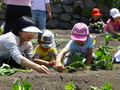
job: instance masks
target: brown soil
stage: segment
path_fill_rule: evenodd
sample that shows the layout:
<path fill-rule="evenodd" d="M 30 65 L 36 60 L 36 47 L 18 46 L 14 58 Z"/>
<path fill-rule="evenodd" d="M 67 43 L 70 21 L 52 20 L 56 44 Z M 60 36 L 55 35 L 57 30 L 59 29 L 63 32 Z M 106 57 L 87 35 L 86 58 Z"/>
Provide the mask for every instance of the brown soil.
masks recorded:
<path fill-rule="evenodd" d="M 0 76 L 0 90 L 10 90 L 11 87 L 13 83 L 17 78 L 21 77 L 23 81 L 26 81 L 32 84 L 31 88 L 33 89 L 31 90 L 65 90 L 64 87 L 66 84 L 67 83 L 71 81 L 74 81 L 74 85 L 78 87 L 78 89 L 76 90 L 90 90 L 89 87 L 91 86 L 95 86 L 99 88 L 100 88 L 104 85 L 102 84 L 109 82 L 111 85 L 113 90 L 120 90 L 120 65 L 118 64 L 114 64 L 113 70 L 99 70 L 95 71 L 87 70 L 80 70 L 73 73 L 69 73 L 66 71 L 65 71 L 62 73 L 60 73 L 56 71 L 52 68 L 50 68 L 50 70 L 49 74 L 45 74 L 36 72 L 35 70 L 32 72 L 21 72 L 19 71 L 12 75 L 8 76 Z M 59 35 L 54 37 L 57 39 L 56 41 L 59 39 L 67 39 L 67 41 L 58 41 L 62 43 L 58 48 L 58 50 L 62 49 L 68 42 L 70 39 L 70 30 L 51 30 Z M 101 45 L 105 45 L 105 41 L 103 39 L 103 35 L 101 34 L 93 34 L 96 35 L 96 44 L 93 51 L 95 51 L 97 47 Z M 116 47 L 119 46 L 120 41 L 113 39 L 114 40 L 110 41 L 109 45 L 112 46 Z M 114 53 L 118 50 L 116 49 L 110 51 L 111 55 L 114 56 Z M 35 43 L 34 47 L 36 45 Z"/>

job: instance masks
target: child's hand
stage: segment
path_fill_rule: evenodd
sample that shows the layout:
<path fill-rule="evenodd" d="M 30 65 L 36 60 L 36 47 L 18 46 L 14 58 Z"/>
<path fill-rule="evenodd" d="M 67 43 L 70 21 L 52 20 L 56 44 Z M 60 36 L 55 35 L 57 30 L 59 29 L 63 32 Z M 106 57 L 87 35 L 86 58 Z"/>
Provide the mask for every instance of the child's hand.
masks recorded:
<path fill-rule="evenodd" d="M 55 61 L 51 61 L 47 64 L 49 65 L 53 65 L 51 66 L 55 65 L 56 62 Z"/>
<path fill-rule="evenodd" d="M 63 72 L 64 66 L 63 67 L 62 63 L 56 63 L 55 65 L 55 69 L 59 72 Z"/>
<path fill-rule="evenodd" d="M 49 71 L 47 67 L 43 65 L 36 65 L 35 68 L 36 71 L 40 73 L 44 73 L 48 74 Z"/>

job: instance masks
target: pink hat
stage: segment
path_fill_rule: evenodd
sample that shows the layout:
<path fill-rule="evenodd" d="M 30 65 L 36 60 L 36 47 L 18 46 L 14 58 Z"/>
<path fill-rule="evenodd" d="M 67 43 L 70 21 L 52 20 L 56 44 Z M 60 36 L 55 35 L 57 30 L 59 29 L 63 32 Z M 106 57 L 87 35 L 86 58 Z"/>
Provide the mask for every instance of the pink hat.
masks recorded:
<path fill-rule="evenodd" d="M 74 40 L 82 41 L 86 41 L 87 37 L 87 36 L 89 33 L 89 31 L 87 25 L 83 23 L 78 23 L 76 24 L 75 24 L 71 32 L 71 39 Z"/>

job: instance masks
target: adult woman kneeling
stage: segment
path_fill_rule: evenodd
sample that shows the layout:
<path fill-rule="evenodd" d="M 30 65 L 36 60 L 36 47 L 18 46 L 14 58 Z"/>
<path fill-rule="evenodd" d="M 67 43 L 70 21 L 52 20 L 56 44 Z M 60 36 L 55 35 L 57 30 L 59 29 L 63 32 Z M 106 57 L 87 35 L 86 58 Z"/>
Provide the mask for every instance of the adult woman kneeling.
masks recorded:
<path fill-rule="evenodd" d="M 28 68 L 30 68 L 42 73 L 48 73 L 48 69 L 47 67 L 43 65 L 39 65 L 33 62 L 33 58 L 32 58 L 33 56 L 32 51 L 33 47 L 31 41 L 30 41 L 35 35 L 35 33 L 42 33 L 35 25 L 35 23 L 33 19 L 29 17 L 25 16 L 24 16 L 19 19 L 18 20 L 13 30 L 12 31 L 7 33 L 0 36 L 0 66 L 2 66 L 4 62 L 5 63 L 11 66 L 12 67 L 18 67 L 18 68 L 22 66 L 24 66 Z"/>

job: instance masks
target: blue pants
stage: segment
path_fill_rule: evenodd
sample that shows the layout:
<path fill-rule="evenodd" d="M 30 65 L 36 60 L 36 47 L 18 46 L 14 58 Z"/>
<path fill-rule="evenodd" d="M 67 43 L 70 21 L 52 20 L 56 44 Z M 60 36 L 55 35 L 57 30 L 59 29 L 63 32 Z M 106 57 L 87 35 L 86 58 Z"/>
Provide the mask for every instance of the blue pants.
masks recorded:
<path fill-rule="evenodd" d="M 36 23 L 36 26 L 41 30 L 46 29 L 46 15 L 45 11 L 36 10 L 32 10 L 32 16 Z"/>

